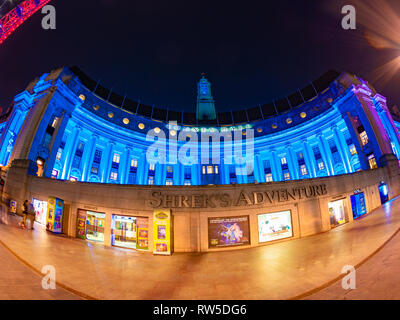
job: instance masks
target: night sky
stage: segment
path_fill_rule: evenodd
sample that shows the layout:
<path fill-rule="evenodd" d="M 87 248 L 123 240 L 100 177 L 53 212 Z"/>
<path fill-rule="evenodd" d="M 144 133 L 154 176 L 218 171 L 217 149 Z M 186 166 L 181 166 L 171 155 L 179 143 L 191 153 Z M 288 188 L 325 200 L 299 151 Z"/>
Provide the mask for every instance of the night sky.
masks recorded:
<path fill-rule="evenodd" d="M 400 49 L 376 49 L 364 38 L 365 28 L 360 24 L 354 32 L 341 29 L 341 7 L 353 1 L 327 0 L 232 1 L 216 0 L 212 1 L 100 0 L 52 0 L 57 12 L 57 31 L 46 31 L 41 28 L 42 13 L 38 12 L 5 42 L 0 48 L 0 105 L 8 106 L 13 96 L 22 91 L 30 81 L 44 73 L 62 65 L 76 65 L 94 79 L 102 79 L 101 84 L 122 95 L 126 94 L 133 100 L 140 99 L 143 103 L 180 110 L 195 111 L 196 84 L 203 71 L 212 83 L 213 93 L 218 111 L 251 107 L 278 99 L 308 84 L 330 69 L 355 73 L 372 82 L 378 91 L 388 97 L 389 105 L 400 104 L 399 74 L 388 83 L 373 80 L 374 70 L 400 55 Z M 400 0 L 389 1 L 400 17 Z"/>

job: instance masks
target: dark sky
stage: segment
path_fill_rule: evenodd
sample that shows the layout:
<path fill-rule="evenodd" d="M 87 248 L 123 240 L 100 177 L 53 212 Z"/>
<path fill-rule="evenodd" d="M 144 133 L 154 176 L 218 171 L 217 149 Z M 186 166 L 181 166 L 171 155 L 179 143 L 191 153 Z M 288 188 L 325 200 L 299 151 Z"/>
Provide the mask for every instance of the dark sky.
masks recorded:
<path fill-rule="evenodd" d="M 50 2 L 57 8 L 57 31 L 46 31 L 41 28 L 42 13 L 37 13 L 6 41 L 0 48 L 0 105 L 8 105 L 15 94 L 22 91 L 32 79 L 59 66 L 66 65 L 77 65 L 91 77 L 102 80 L 101 84 L 123 95 L 125 92 L 133 100 L 139 99 L 148 104 L 193 112 L 195 106 L 196 84 L 202 72 L 206 72 L 213 86 L 213 93 L 218 110 L 235 109 L 266 103 L 286 95 L 314 80 L 330 69 L 353 72 L 371 81 L 380 92 L 388 97 L 389 105 L 400 104 L 399 75 L 388 84 L 374 83 L 370 77 L 373 70 L 398 56 L 400 51 L 391 49 L 379 50 L 372 47 L 363 37 L 363 27 L 359 25 L 356 31 L 346 31 L 341 28 L 341 7 L 349 1 L 332 0 L 227 1 L 223 0 L 206 1 L 109 0 L 54 0 Z"/>

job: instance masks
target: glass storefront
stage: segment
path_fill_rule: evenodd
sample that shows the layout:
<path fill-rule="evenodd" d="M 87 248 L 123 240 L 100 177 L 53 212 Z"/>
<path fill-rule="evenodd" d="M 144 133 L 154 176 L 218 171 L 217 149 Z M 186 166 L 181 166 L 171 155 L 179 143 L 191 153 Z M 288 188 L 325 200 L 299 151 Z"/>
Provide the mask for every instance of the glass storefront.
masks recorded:
<path fill-rule="evenodd" d="M 87 211 L 86 226 L 86 238 L 89 240 L 104 242 L 104 232 L 105 218 L 105 214 L 96 212 Z"/>
<path fill-rule="evenodd" d="M 379 190 L 380 197 L 381 201 L 381 204 L 384 204 L 389 201 L 389 193 L 387 184 L 383 182 L 381 182 L 378 188 Z"/>
<path fill-rule="evenodd" d="M 112 237 L 111 242 L 113 246 L 142 250 L 148 250 L 148 223 L 147 218 L 135 217 L 127 216 L 113 215 L 111 227 L 112 231 Z"/>
<path fill-rule="evenodd" d="M 328 203 L 329 212 L 330 220 L 331 227 L 336 227 L 340 225 L 348 222 L 344 204 L 344 200 L 343 199 L 341 200 L 334 201 Z"/>
<path fill-rule="evenodd" d="M 32 202 L 35 214 L 35 221 L 42 225 L 46 225 L 46 221 L 47 209 L 48 202 L 46 201 L 41 201 L 37 199 L 33 198 L 33 200 Z"/>
<path fill-rule="evenodd" d="M 105 242 L 104 241 L 105 214 L 97 212 L 89 211 L 78 209 L 77 219 L 76 236 L 79 238 L 84 239 L 101 242 Z"/>

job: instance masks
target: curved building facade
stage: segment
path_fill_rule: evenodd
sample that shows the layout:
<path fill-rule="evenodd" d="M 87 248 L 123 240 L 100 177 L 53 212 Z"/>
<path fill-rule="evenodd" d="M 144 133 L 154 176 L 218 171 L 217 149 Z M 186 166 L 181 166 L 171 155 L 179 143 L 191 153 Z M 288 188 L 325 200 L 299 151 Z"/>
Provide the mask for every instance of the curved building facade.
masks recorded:
<path fill-rule="evenodd" d="M 260 222 L 260 214 L 290 212 L 290 218 L 279 216 L 277 220 L 290 220 L 291 237 L 299 237 L 329 230 L 333 226 L 332 211 L 344 211 L 348 221 L 354 218 L 354 195 L 365 192 L 364 205 L 369 211 L 381 204 L 382 186 L 386 188 L 388 199 L 398 195 L 398 160 L 400 156 L 400 124 L 394 120 L 386 104 L 386 98 L 377 93 L 368 82 L 347 73 L 330 72 L 289 96 L 271 103 L 237 111 L 216 112 L 209 82 L 204 77 L 199 81 L 196 113 L 181 112 L 144 105 L 110 91 L 74 67 L 55 70 L 31 82 L 26 89 L 15 97 L 13 105 L 1 119 L 0 163 L 8 172 L 4 196 L 19 201 L 27 197 L 45 201 L 49 195 L 63 199 L 65 204 L 64 232 L 76 237 L 80 210 L 103 214 L 103 243 L 112 244 L 115 239 L 114 227 L 130 217 L 142 218 L 143 225 L 152 226 L 154 209 L 172 209 L 171 229 L 175 251 L 207 251 L 214 248 L 210 235 L 221 217 L 247 216 L 248 241 L 245 246 L 261 245 Z M 148 247 L 153 247 L 154 230 L 148 226 Z"/>

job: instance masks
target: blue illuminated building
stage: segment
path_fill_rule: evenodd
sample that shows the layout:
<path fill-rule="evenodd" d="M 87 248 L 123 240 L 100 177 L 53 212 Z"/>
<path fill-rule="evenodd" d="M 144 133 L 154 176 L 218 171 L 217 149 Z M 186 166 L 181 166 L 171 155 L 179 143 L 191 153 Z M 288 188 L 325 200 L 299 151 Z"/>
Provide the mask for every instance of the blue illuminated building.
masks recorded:
<path fill-rule="evenodd" d="M 43 75 L 29 84 L 27 88 L 15 97 L 13 104 L 1 118 L 0 164 L 7 167 L 15 159 L 31 159 L 30 174 L 59 179 L 98 183 L 174 185 L 240 184 L 305 179 L 353 173 L 360 170 L 369 170 L 386 165 L 387 156 L 393 154 L 400 159 L 400 123 L 394 120 L 386 104 L 386 98 L 377 93 L 369 83 L 353 75 L 346 73 L 329 72 L 307 86 L 284 98 L 271 103 L 237 111 L 216 112 L 211 92 L 210 82 L 203 76 L 198 85 L 197 113 L 183 112 L 149 106 L 122 96 L 103 87 L 76 67 L 59 69 Z M 149 163 L 145 153 L 153 142 L 146 141 L 146 134 L 150 130 L 167 132 L 170 138 L 168 144 L 184 145 L 183 141 L 177 143 L 177 137 L 182 133 L 217 132 L 232 136 L 238 131 L 245 137 L 247 129 L 254 129 L 254 171 L 246 175 L 237 175 L 234 159 L 228 162 L 221 150 L 222 160 L 218 163 L 199 163 L 191 164 L 173 163 Z"/>

